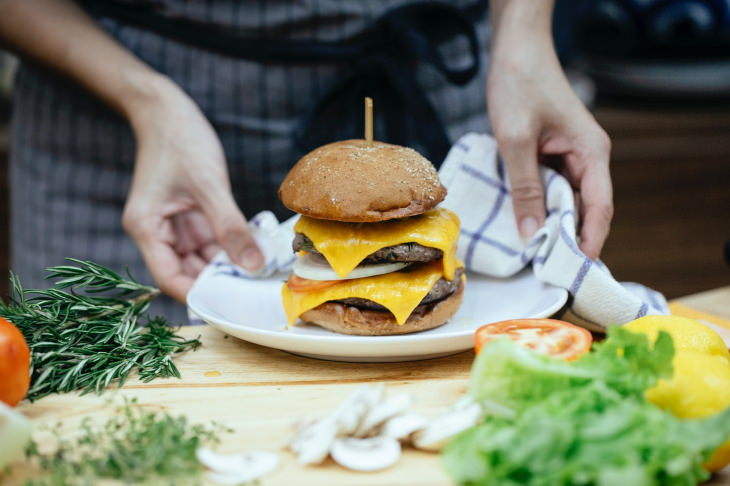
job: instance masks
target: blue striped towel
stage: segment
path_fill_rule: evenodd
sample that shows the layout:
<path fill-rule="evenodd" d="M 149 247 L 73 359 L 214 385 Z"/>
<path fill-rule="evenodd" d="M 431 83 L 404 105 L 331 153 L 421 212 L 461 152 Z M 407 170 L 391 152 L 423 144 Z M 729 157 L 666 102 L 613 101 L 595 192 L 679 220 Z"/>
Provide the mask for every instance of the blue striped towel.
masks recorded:
<path fill-rule="evenodd" d="M 520 237 L 514 216 L 509 186 L 495 140 L 490 136 L 471 133 L 464 136 L 452 147 L 440 171 L 440 178 L 449 191 L 442 205 L 455 211 L 461 219 L 462 227 L 457 254 L 470 271 L 498 277 L 507 277 L 515 274 L 531 263 L 536 279 L 568 290 L 572 297 L 571 307 L 563 318 L 595 330 L 601 330 L 610 325 L 624 323 L 648 314 L 665 314 L 669 312 L 666 301 L 660 293 L 638 284 L 617 282 L 602 262 L 589 260 L 579 249 L 576 240 L 577 219 L 575 213 L 573 191 L 566 179 L 556 172 L 546 167 L 540 169 L 546 194 L 547 218 L 542 228 L 526 243 Z"/>
<path fill-rule="evenodd" d="M 494 138 L 487 135 L 470 133 L 462 137 L 450 150 L 440 170 L 441 179 L 449 192 L 442 205 L 456 212 L 462 221 L 457 254 L 469 271 L 495 277 L 511 277 L 530 265 L 535 276 L 539 280 L 568 290 L 572 297 L 570 307 L 561 317 L 598 332 L 610 325 L 621 324 L 648 314 L 668 314 L 667 302 L 661 294 L 639 284 L 617 282 L 603 263 L 589 260 L 579 249 L 576 240 L 576 220 L 573 193 L 567 181 L 555 171 L 544 167 L 540 169 L 546 191 L 547 218 L 542 228 L 527 243 L 520 238 L 514 216 L 509 186 Z M 255 276 L 231 264 L 223 253 L 210 263 L 220 271 L 244 278 L 268 277 L 277 272 L 289 272 L 294 259 L 291 244 L 296 216 L 280 224 L 271 212 L 261 212 L 250 221 L 254 237 L 263 251 L 266 263 L 264 270 Z"/>

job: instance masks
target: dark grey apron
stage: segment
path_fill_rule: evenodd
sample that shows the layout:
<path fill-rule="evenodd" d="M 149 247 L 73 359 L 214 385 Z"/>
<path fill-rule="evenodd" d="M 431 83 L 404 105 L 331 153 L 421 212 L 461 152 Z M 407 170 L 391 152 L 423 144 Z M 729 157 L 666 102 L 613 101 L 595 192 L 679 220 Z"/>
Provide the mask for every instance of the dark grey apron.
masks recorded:
<path fill-rule="evenodd" d="M 114 7 L 91 11 L 103 29 L 150 66 L 172 78 L 197 102 L 214 127 L 224 147 L 236 200 L 248 218 L 264 209 L 274 210 L 281 219 L 291 215 L 276 199 L 276 189 L 290 167 L 311 146 L 360 134 L 362 97 L 367 94 L 376 98 L 376 138 L 417 147 L 439 165 L 445 146 L 464 132 L 488 130 L 485 103 L 487 26 L 483 14 L 475 24 L 479 65 L 474 69 L 474 53 L 460 16 L 452 11 L 452 33 L 432 29 L 433 17 L 409 14 L 391 19 L 389 27 L 379 31 L 400 39 L 357 44 L 358 57 L 337 52 L 320 61 L 310 53 L 286 63 L 285 54 L 267 51 L 271 58 L 245 59 L 241 54 L 191 40 L 166 29 L 173 25 L 197 26 L 201 32 L 220 31 L 222 39 L 252 38 L 268 40 L 272 47 L 310 43 L 319 48 L 356 44 L 389 11 L 415 2 L 375 0 L 332 0 L 235 2 L 218 0 L 209 2 L 156 1 L 134 2 L 125 9 L 149 9 L 144 22 Z M 97 100 L 68 81 L 29 63 L 22 63 L 15 84 L 11 157 L 12 267 L 28 286 L 43 287 L 43 268 L 61 263 L 66 256 L 93 260 L 122 272 L 127 267 L 139 280 L 152 282 L 139 252 L 120 224 L 134 162 L 134 140 L 127 123 Z M 162 298 L 154 310 L 180 323 L 186 322 L 184 307 Z M 474 0 L 448 3 L 463 10 L 474 4 Z M 403 48 L 414 50 L 404 57 Z"/>

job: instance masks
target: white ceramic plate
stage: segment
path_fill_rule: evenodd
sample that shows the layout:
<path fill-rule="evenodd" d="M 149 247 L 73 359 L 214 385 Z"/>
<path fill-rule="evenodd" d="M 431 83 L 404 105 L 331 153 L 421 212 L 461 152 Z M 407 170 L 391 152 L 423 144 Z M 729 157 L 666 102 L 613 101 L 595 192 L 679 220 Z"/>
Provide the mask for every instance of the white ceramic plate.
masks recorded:
<path fill-rule="evenodd" d="M 229 264 L 205 270 L 188 295 L 187 301 L 190 310 L 211 325 L 228 334 L 250 342 L 314 358 L 344 361 L 373 362 L 387 362 L 426 359 L 456 353 L 473 347 L 473 331 L 482 325 L 507 319 L 549 317 L 559 310 L 567 300 L 567 292 L 563 289 L 538 282 L 529 269 L 509 279 L 498 279 L 469 274 L 462 307 L 446 325 L 423 332 L 396 336 L 352 336 L 334 333 L 299 321 L 292 327 L 288 327 L 280 299 L 280 289 L 286 275 L 278 275 L 265 279 L 249 279 L 241 277 Z"/>

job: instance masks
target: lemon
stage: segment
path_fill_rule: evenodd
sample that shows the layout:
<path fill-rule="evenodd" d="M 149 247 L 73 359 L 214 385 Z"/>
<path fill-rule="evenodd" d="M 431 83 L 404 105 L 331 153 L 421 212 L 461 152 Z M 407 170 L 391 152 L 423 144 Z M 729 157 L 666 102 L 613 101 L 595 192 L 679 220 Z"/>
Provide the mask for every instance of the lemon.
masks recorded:
<path fill-rule="evenodd" d="M 663 409 L 670 411 L 679 418 L 701 418 L 720 412 L 730 405 L 730 367 L 724 358 L 692 351 L 681 351 L 673 358 L 674 374 L 670 380 L 661 380 L 652 388 L 646 391 L 646 396 L 648 400 Z"/>
<path fill-rule="evenodd" d="M 730 353 L 722 338 L 710 328 L 693 319 L 676 316 L 653 315 L 643 317 L 628 323 L 624 327 L 634 332 L 646 334 L 652 342 L 656 340 L 659 331 L 662 330 L 670 334 L 673 339 L 676 352 L 687 351 L 693 351 L 725 357 L 730 361 Z"/>
<path fill-rule="evenodd" d="M 695 320 L 676 316 L 647 316 L 628 323 L 625 327 L 631 331 L 645 334 L 654 342 L 660 329 L 670 334 L 674 341 L 675 355 L 673 360 L 674 374 L 670 380 L 661 380 L 652 388 L 646 391 L 647 399 L 659 407 L 669 411 L 678 417 L 688 419 L 702 418 L 719 412 L 730 406 L 730 354 L 723 340 L 714 331 Z M 714 452 L 713 457 L 703 466 L 710 471 L 718 471 L 730 463 L 730 440 Z"/>

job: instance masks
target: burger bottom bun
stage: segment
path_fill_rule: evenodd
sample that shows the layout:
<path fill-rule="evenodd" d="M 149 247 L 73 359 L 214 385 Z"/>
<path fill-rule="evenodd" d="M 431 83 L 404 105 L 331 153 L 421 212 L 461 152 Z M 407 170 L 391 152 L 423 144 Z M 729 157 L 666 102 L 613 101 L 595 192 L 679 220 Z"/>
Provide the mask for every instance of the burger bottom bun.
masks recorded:
<path fill-rule="evenodd" d="M 299 318 L 308 323 L 317 325 L 329 330 L 343 334 L 372 336 L 406 334 L 427 330 L 443 325 L 456 313 L 462 303 L 464 288 L 464 279 L 462 278 L 456 291 L 442 300 L 429 304 L 419 305 L 408 318 L 404 324 L 399 325 L 390 311 L 364 309 L 333 302 L 327 302 L 302 314 Z"/>

